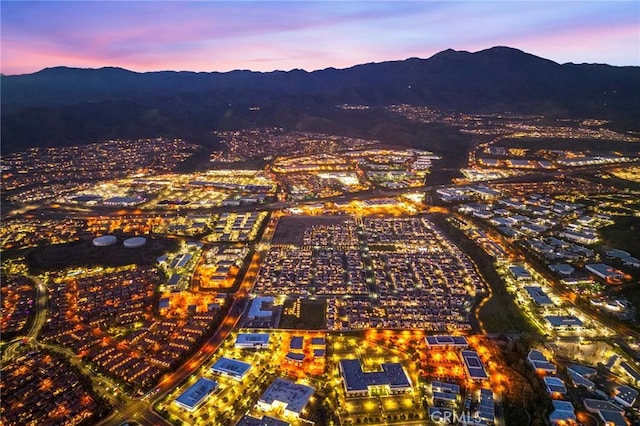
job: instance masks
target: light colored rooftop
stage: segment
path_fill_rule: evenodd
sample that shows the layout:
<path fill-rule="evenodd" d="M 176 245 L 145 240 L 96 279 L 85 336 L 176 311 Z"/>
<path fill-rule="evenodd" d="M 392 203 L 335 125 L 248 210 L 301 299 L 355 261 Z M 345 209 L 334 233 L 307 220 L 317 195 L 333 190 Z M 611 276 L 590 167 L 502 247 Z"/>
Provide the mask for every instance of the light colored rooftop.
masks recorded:
<path fill-rule="evenodd" d="M 294 383 L 277 377 L 261 397 L 260 401 L 267 404 L 271 404 L 276 401 L 286 404 L 286 410 L 299 414 L 304 408 L 315 391 L 313 387 Z"/>

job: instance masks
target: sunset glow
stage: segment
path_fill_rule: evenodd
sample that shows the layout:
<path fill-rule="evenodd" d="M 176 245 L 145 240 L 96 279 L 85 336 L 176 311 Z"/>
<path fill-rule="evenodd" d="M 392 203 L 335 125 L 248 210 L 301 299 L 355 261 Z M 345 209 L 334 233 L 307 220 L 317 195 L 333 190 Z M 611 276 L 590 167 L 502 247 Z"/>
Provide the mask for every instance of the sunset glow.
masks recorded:
<path fill-rule="evenodd" d="M 117 66 L 137 71 L 169 70 L 220 71 L 243 69 L 266 71 L 302 68 L 309 71 L 329 67 L 343 68 L 362 63 L 419 57 L 426 58 L 446 48 L 474 51 L 500 45 L 515 47 L 558 62 L 593 62 L 617 65 L 640 65 L 639 9 L 634 1 L 594 2 L 223 2 L 49 2 L 2 2 L 2 74 L 16 74 L 33 72 L 52 66 L 94 67 Z"/>

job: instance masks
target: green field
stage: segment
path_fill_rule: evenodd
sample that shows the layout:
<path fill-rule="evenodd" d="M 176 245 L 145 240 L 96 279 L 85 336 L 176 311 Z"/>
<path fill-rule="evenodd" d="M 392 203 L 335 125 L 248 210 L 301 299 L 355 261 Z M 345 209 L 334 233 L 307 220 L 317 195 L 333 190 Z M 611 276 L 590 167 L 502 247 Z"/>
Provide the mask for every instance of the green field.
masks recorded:
<path fill-rule="evenodd" d="M 599 231 L 604 243 L 608 246 L 626 251 L 636 257 L 640 257 L 640 217 L 624 216 L 615 218 L 615 224 L 603 228 Z"/>
<path fill-rule="evenodd" d="M 538 332 L 537 328 L 528 321 L 518 308 L 513 299 L 513 296 L 506 294 L 498 295 L 494 295 L 479 311 L 479 321 L 481 321 L 486 331 L 490 333 L 509 333 L 530 332 L 534 333 Z"/>
<path fill-rule="evenodd" d="M 32 273 L 40 273 L 46 271 L 76 267 L 95 267 L 99 266 L 112 267 L 123 266 L 132 264 L 145 265 L 154 265 L 157 258 L 167 252 L 174 250 L 177 246 L 176 241 L 157 238 L 148 238 L 145 247 L 135 248 L 125 248 L 120 240 L 116 245 L 105 247 L 95 247 L 91 241 L 81 241 L 64 244 L 59 244 L 41 247 L 35 249 L 26 256 L 27 264 Z"/>
<path fill-rule="evenodd" d="M 496 269 L 492 258 L 480 247 L 474 242 L 465 236 L 463 232 L 445 220 L 444 215 L 433 215 L 432 220 L 465 252 L 474 260 L 479 272 L 490 286 L 492 291 L 492 296 L 478 312 L 478 319 L 482 324 L 486 332 L 493 333 L 499 333 L 538 332 L 537 328 L 529 322 L 516 303 L 513 296 L 507 293 L 506 286 Z"/>

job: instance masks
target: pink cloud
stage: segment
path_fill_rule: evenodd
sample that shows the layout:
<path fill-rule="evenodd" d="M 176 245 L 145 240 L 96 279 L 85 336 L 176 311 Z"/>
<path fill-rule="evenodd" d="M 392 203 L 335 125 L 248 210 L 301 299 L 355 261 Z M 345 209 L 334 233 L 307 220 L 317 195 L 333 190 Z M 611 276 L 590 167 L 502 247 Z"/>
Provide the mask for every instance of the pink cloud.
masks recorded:
<path fill-rule="evenodd" d="M 447 48 L 476 51 L 498 45 L 512 46 L 560 62 L 602 62 L 639 65 L 638 12 L 618 1 L 611 7 L 594 1 L 578 5 L 573 2 L 536 3 L 524 2 L 369 2 L 259 2 L 255 3 L 207 2 L 38 2 L 29 7 L 19 2 L 8 2 L 2 14 L 2 72 L 10 74 L 32 72 L 47 66 L 61 65 L 87 67 L 118 66 L 138 71 L 165 69 L 204 71 L 242 69 L 250 68 L 260 71 L 299 68 L 310 70 L 331 67 L 347 67 L 361 63 L 429 56 Z"/>

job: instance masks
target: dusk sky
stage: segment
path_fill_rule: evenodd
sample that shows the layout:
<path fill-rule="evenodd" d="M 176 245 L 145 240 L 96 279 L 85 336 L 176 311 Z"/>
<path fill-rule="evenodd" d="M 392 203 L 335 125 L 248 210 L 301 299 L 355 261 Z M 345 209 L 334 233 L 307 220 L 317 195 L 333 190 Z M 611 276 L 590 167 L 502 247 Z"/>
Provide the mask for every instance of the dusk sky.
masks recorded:
<path fill-rule="evenodd" d="M 170 70 L 219 71 L 246 69 L 259 71 L 286 70 L 301 68 L 309 71 L 329 67 L 343 68 L 358 64 L 416 57 L 427 58 L 444 49 L 476 51 L 499 45 L 513 47 L 562 63 L 606 63 L 614 65 L 640 65 L 640 1 L 473 1 L 409 1 L 323 1 L 247 2 L 202 1 L 194 2 L 147 1 L 128 2 L 118 1 L 8 1 L 1 2 L 2 74 L 31 73 L 50 66 L 90 67 L 117 66 L 136 71 Z"/>

